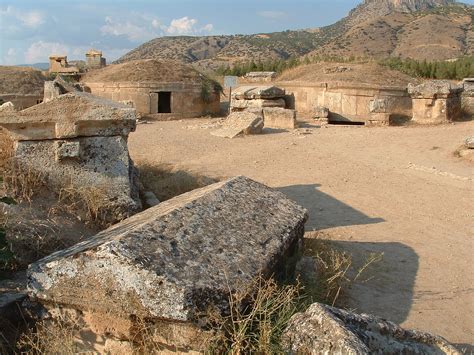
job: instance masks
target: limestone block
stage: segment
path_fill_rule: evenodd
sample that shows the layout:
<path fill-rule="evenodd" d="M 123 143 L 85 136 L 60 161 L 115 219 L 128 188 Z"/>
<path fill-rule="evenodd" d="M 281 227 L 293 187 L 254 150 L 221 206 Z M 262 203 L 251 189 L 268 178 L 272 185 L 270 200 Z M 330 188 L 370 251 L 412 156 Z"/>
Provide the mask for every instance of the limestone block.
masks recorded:
<path fill-rule="evenodd" d="M 446 80 L 430 80 L 432 81 L 427 81 L 419 85 L 415 85 L 410 83 L 408 86 L 408 92 L 412 98 L 445 98 L 449 96 L 453 96 L 458 95 L 463 91 L 463 86 L 454 84 Z"/>
<path fill-rule="evenodd" d="M 0 126 L 8 130 L 15 140 L 38 140 L 72 138 L 84 136 L 127 136 L 130 132 L 135 130 L 136 124 L 136 113 L 134 109 L 113 101 L 97 97 L 87 93 L 77 92 L 59 96 L 51 100 L 18 112 L 7 113 L 0 116 Z"/>
<path fill-rule="evenodd" d="M 1 105 L 0 106 L 0 113 L 16 112 L 14 104 L 11 102 L 6 102 Z"/>
<path fill-rule="evenodd" d="M 286 104 L 284 99 L 252 99 L 251 100 L 245 99 L 233 99 L 231 102 L 231 108 L 234 109 L 239 109 L 239 110 L 251 108 L 255 108 L 276 107 L 285 108 Z"/>
<path fill-rule="evenodd" d="M 317 118 L 328 118 L 329 116 L 329 110 L 327 107 L 321 106 L 316 106 L 314 109 L 314 117 Z"/>
<path fill-rule="evenodd" d="M 220 137 L 233 138 L 242 135 L 261 134 L 264 124 L 263 116 L 261 110 L 247 110 L 243 112 L 234 112 L 229 115 L 224 122 L 221 128 L 215 131 L 211 132 L 212 135 Z"/>
<path fill-rule="evenodd" d="M 56 148 L 56 160 L 59 161 L 70 158 L 78 158 L 80 155 L 80 142 L 78 141 L 69 142 L 67 141 L 57 141 L 55 142 Z"/>
<path fill-rule="evenodd" d="M 47 102 L 61 95 L 62 93 L 60 88 L 56 85 L 54 81 L 45 81 L 44 84 L 44 95 L 43 102 Z"/>
<path fill-rule="evenodd" d="M 366 125 L 379 125 L 377 126 L 384 125 L 389 125 L 390 121 L 390 113 L 371 113 L 369 118 L 366 122 Z"/>
<path fill-rule="evenodd" d="M 466 147 L 470 149 L 474 149 L 474 136 L 470 136 L 465 139 L 465 143 L 464 141 Z"/>
<path fill-rule="evenodd" d="M 274 86 L 242 86 L 235 89 L 232 94 L 232 99 L 274 99 L 283 98 L 285 95 L 285 90 Z"/>
<path fill-rule="evenodd" d="M 58 192 L 65 188 L 74 188 L 78 190 L 90 189 L 96 195 L 105 197 L 108 202 L 107 209 L 104 213 L 105 219 L 112 222 L 122 219 L 142 208 L 138 195 L 137 179 L 134 174 L 134 166 L 129 156 L 126 138 L 119 136 L 115 137 L 86 137 L 67 140 L 21 141 L 17 142 L 14 154 L 18 163 L 44 176 L 50 189 Z"/>
<path fill-rule="evenodd" d="M 306 210 L 290 200 L 283 194 L 245 177 L 240 176 L 183 194 L 133 216 L 81 243 L 51 255 L 30 266 L 28 272 L 28 294 L 44 304 L 63 306 L 82 311 L 95 312 L 129 320 L 134 316 L 143 318 L 176 321 L 194 321 L 199 313 L 211 306 L 222 312 L 228 312 L 228 295 L 253 280 L 257 275 L 283 277 L 290 259 L 301 245 L 307 216 Z"/>
<path fill-rule="evenodd" d="M 406 330 L 393 323 L 378 317 L 364 314 L 360 315 L 318 303 L 310 305 L 306 312 L 297 314 L 292 317 L 282 339 L 287 352 L 291 354 L 303 353 L 308 354 L 462 354 L 441 337 L 415 330 Z"/>
<path fill-rule="evenodd" d="M 369 112 L 372 113 L 389 113 L 389 111 L 390 103 L 388 98 L 375 98 L 369 102 Z"/>
<path fill-rule="evenodd" d="M 263 108 L 264 122 L 264 126 L 268 128 L 283 129 L 293 129 L 297 128 L 296 115 L 296 111 L 294 110 L 279 108 Z"/>

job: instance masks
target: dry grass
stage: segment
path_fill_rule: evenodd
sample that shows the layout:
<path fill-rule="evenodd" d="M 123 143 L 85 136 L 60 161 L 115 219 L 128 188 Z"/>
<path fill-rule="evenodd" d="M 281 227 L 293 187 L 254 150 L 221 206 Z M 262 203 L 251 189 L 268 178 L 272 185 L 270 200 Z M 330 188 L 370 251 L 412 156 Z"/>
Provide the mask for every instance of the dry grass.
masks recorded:
<path fill-rule="evenodd" d="M 0 176 L 2 172 L 6 167 L 7 167 L 13 155 L 13 151 L 14 143 L 10 136 L 1 128 L 0 129 Z"/>
<path fill-rule="evenodd" d="M 17 347 L 22 354 L 33 354 L 37 355 L 44 354 L 56 354 L 60 355 L 77 354 L 81 352 L 79 345 L 75 339 L 75 337 L 81 328 L 75 322 L 65 315 L 61 315 L 56 320 L 45 320 L 37 323 L 35 329 L 23 334 L 17 344 Z"/>
<path fill-rule="evenodd" d="M 235 293 L 230 292 L 229 301 L 229 315 L 222 315 L 218 310 L 210 309 L 206 317 L 211 324 L 216 335 L 210 349 L 210 353 L 227 353 L 234 354 L 257 353 L 265 354 L 270 353 L 281 353 L 280 338 L 289 320 L 296 312 L 300 310 L 302 305 L 300 293 L 301 289 L 298 282 L 294 285 L 280 286 L 272 279 L 266 280 L 261 277 L 257 277 L 249 284 L 241 288 Z"/>
<path fill-rule="evenodd" d="M 105 227 L 109 224 L 109 220 L 112 213 L 109 199 L 107 193 L 107 188 L 99 186 L 84 186 L 78 187 L 71 185 L 67 187 L 63 188 L 59 191 L 57 206 L 55 208 L 75 215 L 82 214 L 81 220 L 99 226 Z"/>
<path fill-rule="evenodd" d="M 3 178 L 5 190 L 12 196 L 13 196 L 20 201 L 24 201 L 31 202 L 34 195 L 46 189 L 46 175 L 33 168 L 28 164 L 26 164 L 12 157 L 6 164 L 3 170 Z"/>
<path fill-rule="evenodd" d="M 215 335 L 211 337 L 207 353 L 222 353 L 237 354 L 256 353 L 263 354 L 282 353 L 281 336 L 292 316 L 296 313 L 302 311 L 311 303 L 318 302 L 334 305 L 339 303 L 342 296 L 352 283 L 360 279 L 371 265 L 381 260 L 383 254 L 370 254 L 365 262 L 359 267 L 355 267 L 349 254 L 340 250 L 330 241 L 317 238 L 308 241 L 306 253 L 314 258 L 318 266 L 319 273 L 316 285 L 301 285 L 298 279 L 292 284 L 282 286 L 272 279 L 256 278 L 251 282 L 243 285 L 233 292 L 229 288 L 229 311 L 225 315 L 216 308 L 211 308 L 202 316 L 202 320 L 208 327 L 209 332 Z M 30 353 L 60 353 L 69 354 L 77 350 L 77 345 L 74 341 L 74 335 L 78 334 L 77 325 L 60 319 L 54 322 L 40 323 L 34 333 L 30 332 L 21 339 L 20 346 L 24 349 L 29 349 Z M 157 341 L 156 334 L 157 329 L 153 322 L 134 319 L 135 336 L 130 340 L 133 345 L 135 354 L 155 354 L 164 349 L 162 344 Z M 58 339 L 65 339 L 59 344 Z"/>
<path fill-rule="evenodd" d="M 164 201 L 176 196 L 198 188 L 206 186 L 216 182 L 217 180 L 198 174 L 178 169 L 172 165 L 166 164 L 153 165 L 145 162 L 137 164 L 137 169 L 139 170 L 140 180 L 146 191 L 152 191 L 160 201 Z"/>
<path fill-rule="evenodd" d="M 383 253 L 370 253 L 365 260 L 360 266 L 354 265 L 351 255 L 337 247 L 335 243 L 329 240 L 321 239 L 321 235 L 317 234 L 309 239 L 305 239 L 305 254 L 313 258 L 316 262 L 318 273 L 318 277 L 316 281 L 309 285 L 305 285 L 307 295 L 311 298 L 313 302 L 318 302 L 340 307 L 344 306 L 344 296 L 353 283 L 360 280 L 362 275 L 374 264 L 380 262 L 383 258 Z"/>

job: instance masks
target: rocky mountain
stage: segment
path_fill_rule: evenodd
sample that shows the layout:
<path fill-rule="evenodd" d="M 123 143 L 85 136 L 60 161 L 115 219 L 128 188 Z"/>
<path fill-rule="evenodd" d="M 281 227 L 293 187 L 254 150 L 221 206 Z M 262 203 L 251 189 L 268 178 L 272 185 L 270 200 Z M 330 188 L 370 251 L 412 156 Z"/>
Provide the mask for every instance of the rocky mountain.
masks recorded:
<path fill-rule="evenodd" d="M 458 3 L 453 0 L 365 0 L 344 18 L 332 25 L 321 28 L 250 35 L 241 35 L 194 37 L 186 36 L 157 38 L 142 45 L 121 57 L 117 62 L 153 58 L 177 60 L 186 63 L 192 63 L 202 68 L 215 68 L 223 64 L 241 61 L 263 61 L 271 59 L 286 59 L 305 55 L 316 56 L 345 56 L 384 58 L 391 56 L 433 60 L 449 59 L 473 54 L 474 34 L 473 27 L 474 7 Z"/>
<path fill-rule="evenodd" d="M 366 0 L 351 11 L 346 19 L 347 23 L 351 25 L 355 25 L 397 12 L 410 13 L 420 11 L 424 11 L 435 8 L 455 4 L 455 0 Z"/>
<path fill-rule="evenodd" d="M 361 21 L 362 17 L 357 9 L 349 17 L 348 21 L 353 23 L 342 33 L 331 41 L 317 48 L 308 55 L 312 56 L 371 57 L 377 58 L 394 57 L 434 60 L 446 60 L 474 54 L 474 35 L 473 26 L 474 10 L 472 6 L 458 4 L 434 7 L 427 10 L 412 12 L 407 10 L 402 0 L 386 0 L 399 3 L 401 11 L 393 11 L 382 16 L 366 17 L 366 21 Z M 413 1 L 404 0 L 408 3 L 415 5 Z"/>

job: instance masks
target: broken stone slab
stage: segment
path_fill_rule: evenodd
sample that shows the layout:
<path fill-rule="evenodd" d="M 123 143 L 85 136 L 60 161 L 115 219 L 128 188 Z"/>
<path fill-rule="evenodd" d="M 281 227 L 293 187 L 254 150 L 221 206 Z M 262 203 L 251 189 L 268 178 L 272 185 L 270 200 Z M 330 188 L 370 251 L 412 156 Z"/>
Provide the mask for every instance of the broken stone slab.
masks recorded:
<path fill-rule="evenodd" d="M 240 100 L 247 99 L 247 100 L 252 99 L 274 99 L 283 98 L 285 95 L 285 90 L 275 86 L 242 86 L 235 89 L 232 93 L 232 99 L 236 99 Z"/>
<path fill-rule="evenodd" d="M 470 149 L 474 149 L 474 136 L 471 136 L 466 138 L 464 143 L 467 148 Z"/>
<path fill-rule="evenodd" d="M 463 86 L 454 84 L 446 80 L 431 80 L 418 85 L 408 84 L 408 92 L 412 98 L 446 98 L 452 96 L 456 96 L 460 94 L 463 90 Z"/>
<path fill-rule="evenodd" d="M 322 119 L 327 119 L 329 116 L 329 110 L 327 107 L 321 106 L 316 106 L 314 109 L 314 117 L 319 119 L 324 118 Z"/>
<path fill-rule="evenodd" d="M 88 136 L 126 136 L 136 128 L 136 113 L 134 109 L 108 99 L 100 98 L 87 93 L 77 92 L 59 96 L 51 100 L 18 112 L 0 114 L 0 126 L 8 130 L 14 139 L 18 141 L 29 140 L 39 140 L 73 138 Z"/>
<path fill-rule="evenodd" d="M 257 108 L 276 107 L 285 108 L 286 104 L 284 99 L 254 99 L 250 100 L 246 99 L 242 100 L 243 99 L 236 99 L 232 100 L 231 105 L 231 109 L 243 110 L 250 108 Z"/>
<path fill-rule="evenodd" d="M 442 337 L 415 330 L 406 330 L 393 323 L 372 315 L 358 314 L 321 304 L 315 302 L 304 313 L 298 313 L 291 318 L 287 327 L 282 336 L 284 347 L 289 354 L 322 354 L 327 353 L 346 354 L 462 354 Z"/>
<path fill-rule="evenodd" d="M 307 214 L 306 210 L 289 199 L 283 194 L 245 177 L 239 176 L 176 197 L 131 217 L 85 241 L 65 250 L 53 254 L 31 265 L 28 270 L 28 285 L 29 295 L 48 307 L 60 306 L 87 312 L 94 312 L 128 320 L 132 316 L 173 321 L 193 321 L 211 305 L 225 314 L 228 310 L 228 295 L 259 276 L 280 278 L 288 267 L 289 261 L 301 246 Z"/>
<path fill-rule="evenodd" d="M 281 129 L 293 129 L 297 128 L 296 114 L 295 110 L 280 108 L 263 108 L 264 123 L 264 127 L 270 128 Z"/>
<path fill-rule="evenodd" d="M 264 126 L 264 121 L 263 116 L 260 110 L 248 110 L 241 112 L 234 112 L 229 115 L 225 120 L 221 128 L 215 131 L 211 132 L 212 135 L 219 137 L 230 138 L 234 138 L 240 135 L 245 135 L 260 134 Z"/>
<path fill-rule="evenodd" d="M 6 102 L 1 105 L 0 106 L 0 113 L 7 112 L 16 112 L 16 110 L 14 104 L 11 102 Z"/>

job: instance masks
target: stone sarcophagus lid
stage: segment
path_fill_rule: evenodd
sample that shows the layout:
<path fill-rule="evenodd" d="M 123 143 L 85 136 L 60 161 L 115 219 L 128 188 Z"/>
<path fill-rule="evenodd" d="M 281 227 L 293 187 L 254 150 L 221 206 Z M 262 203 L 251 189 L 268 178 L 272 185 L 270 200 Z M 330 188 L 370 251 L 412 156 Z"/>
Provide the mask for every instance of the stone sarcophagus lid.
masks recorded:
<path fill-rule="evenodd" d="M 413 106 L 413 114 L 412 121 L 421 124 L 425 123 L 430 124 L 447 122 L 455 120 L 461 115 L 461 95 L 463 91 L 463 87 L 444 80 L 432 80 L 419 85 L 408 84 L 408 92 L 412 98 Z"/>
<path fill-rule="evenodd" d="M 193 324 L 211 307 L 223 313 L 229 312 L 229 295 L 250 285 L 257 276 L 283 278 L 295 261 L 295 255 L 301 246 L 307 214 L 306 210 L 287 198 L 284 194 L 243 176 L 239 176 L 176 197 L 131 217 L 85 241 L 65 250 L 55 253 L 30 266 L 28 273 L 30 295 L 38 300 L 48 308 L 63 307 L 75 310 L 88 315 L 89 320 L 107 315 L 114 318 L 114 324 L 126 324 L 122 330 L 109 331 L 110 335 L 127 339 L 135 317 L 151 320 L 165 321 L 165 325 L 157 326 L 157 334 L 163 331 L 167 324 Z M 184 339 L 168 340 L 170 345 L 175 345 Z"/>

